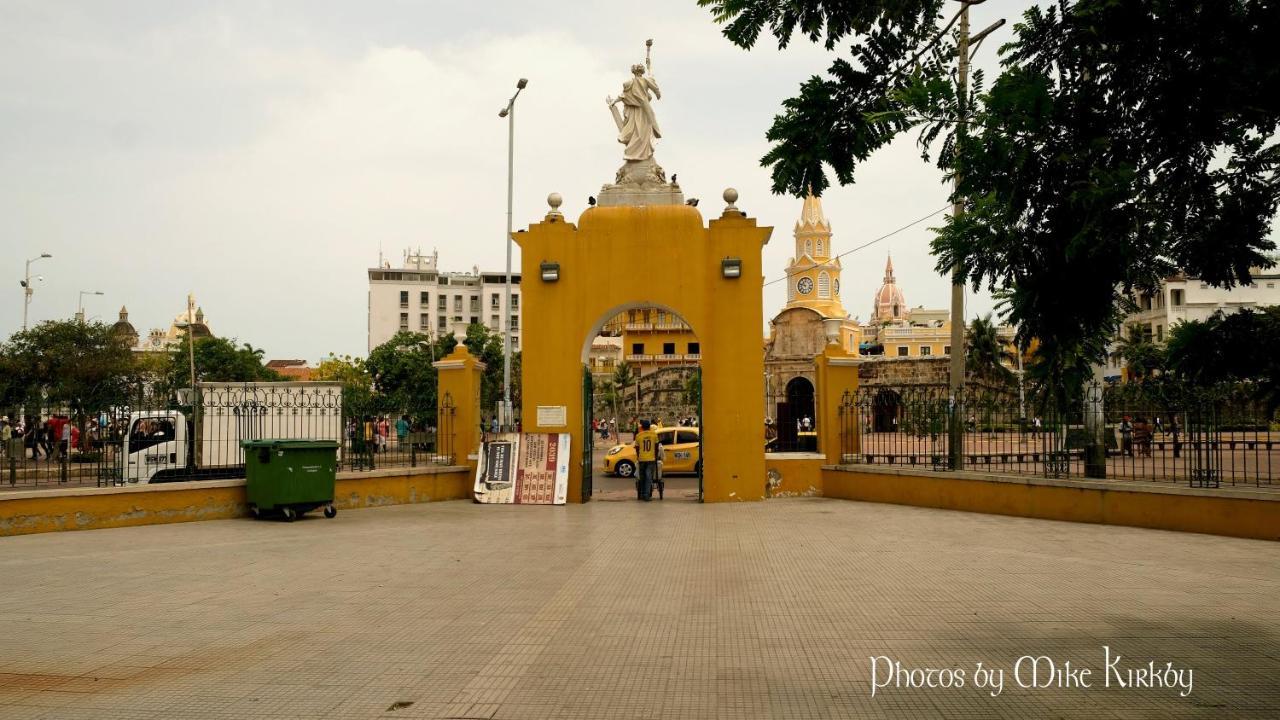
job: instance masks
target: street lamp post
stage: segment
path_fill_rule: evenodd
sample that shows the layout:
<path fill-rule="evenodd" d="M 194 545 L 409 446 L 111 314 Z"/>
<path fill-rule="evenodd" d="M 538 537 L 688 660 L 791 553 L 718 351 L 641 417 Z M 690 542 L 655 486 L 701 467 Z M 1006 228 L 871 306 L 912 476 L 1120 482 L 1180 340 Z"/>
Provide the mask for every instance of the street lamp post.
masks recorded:
<path fill-rule="evenodd" d="M 44 252 L 37 257 L 26 260 L 26 269 L 24 279 L 21 284 L 24 289 L 24 296 L 23 331 L 26 331 L 28 327 L 28 313 L 33 291 L 31 283 L 30 267 L 32 263 L 41 259 L 52 258 L 51 254 Z"/>
<path fill-rule="evenodd" d="M 504 428 L 512 424 L 511 384 L 510 371 L 512 348 L 512 251 L 512 222 L 514 155 L 514 107 L 519 94 L 527 85 L 527 79 L 522 78 L 517 81 L 516 91 L 507 104 L 499 113 L 499 117 L 505 117 L 509 120 L 508 145 L 507 221 L 506 234 L 506 274 L 505 278 L 506 294 L 504 350 L 503 357 L 503 396 L 498 413 Z"/>
<path fill-rule="evenodd" d="M 965 421 L 964 395 L 965 375 L 965 278 L 958 262 L 952 269 L 951 317 L 950 338 L 951 347 L 949 377 L 951 416 L 949 432 L 949 463 L 952 470 L 963 469 L 964 460 L 963 445 Z M 971 5 L 981 4 L 986 0 L 958 0 L 960 4 L 957 51 L 958 113 L 956 153 L 960 151 L 959 139 L 965 134 L 968 115 L 968 84 L 971 55 L 986 36 L 1005 24 L 1003 18 L 975 35 L 970 37 L 969 9 Z M 959 194 L 961 178 L 958 168 L 953 178 L 955 194 L 952 210 L 953 218 L 959 219 L 964 211 L 964 200 Z"/>
<path fill-rule="evenodd" d="M 83 299 L 85 295 L 102 296 L 105 294 L 100 291 L 92 291 L 80 290 L 78 300 L 75 318 L 78 322 L 82 323 L 84 322 Z"/>

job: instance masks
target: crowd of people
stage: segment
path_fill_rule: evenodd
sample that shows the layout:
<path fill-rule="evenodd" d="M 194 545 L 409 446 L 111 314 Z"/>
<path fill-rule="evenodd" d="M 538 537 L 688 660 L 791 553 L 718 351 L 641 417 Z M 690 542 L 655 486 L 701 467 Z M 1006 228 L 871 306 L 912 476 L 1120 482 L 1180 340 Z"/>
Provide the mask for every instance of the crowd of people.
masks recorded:
<path fill-rule="evenodd" d="M 0 417 L 0 457 L 28 460 L 35 462 L 42 460 L 57 461 L 69 456 L 73 449 L 83 450 L 80 428 L 66 414 L 55 414 L 43 420 L 37 416 L 30 416 L 13 421 L 8 416 Z M 97 420 L 90 420 L 87 427 L 88 435 L 85 440 L 97 439 L 99 424 Z"/>

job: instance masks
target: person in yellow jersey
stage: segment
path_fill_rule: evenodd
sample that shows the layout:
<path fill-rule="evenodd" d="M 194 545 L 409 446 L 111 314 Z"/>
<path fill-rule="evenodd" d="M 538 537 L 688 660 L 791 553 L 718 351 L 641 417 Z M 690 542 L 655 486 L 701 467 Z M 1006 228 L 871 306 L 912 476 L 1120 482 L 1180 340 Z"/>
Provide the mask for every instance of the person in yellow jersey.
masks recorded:
<path fill-rule="evenodd" d="M 639 468 L 637 483 L 638 498 L 642 501 L 650 501 L 654 482 L 657 475 L 658 460 L 661 452 L 661 446 L 657 434 L 648 418 L 640 421 L 640 431 L 637 435 L 635 443 Z"/>

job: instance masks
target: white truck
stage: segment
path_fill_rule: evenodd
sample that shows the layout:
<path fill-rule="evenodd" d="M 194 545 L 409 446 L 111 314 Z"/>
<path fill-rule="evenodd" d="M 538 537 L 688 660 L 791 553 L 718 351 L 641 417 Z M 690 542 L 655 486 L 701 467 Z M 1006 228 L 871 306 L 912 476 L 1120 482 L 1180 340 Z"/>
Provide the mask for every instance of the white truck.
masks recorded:
<path fill-rule="evenodd" d="M 341 445 L 343 439 L 342 384 L 335 382 L 292 382 L 214 383 L 199 383 L 198 407 L 192 418 L 191 406 L 180 410 L 142 410 L 129 413 L 127 427 L 121 434 L 117 459 L 117 480 L 128 485 L 187 480 L 244 477 L 244 452 L 239 443 L 246 440 L 267 439 L 308 439 L 337 441 Z"/>

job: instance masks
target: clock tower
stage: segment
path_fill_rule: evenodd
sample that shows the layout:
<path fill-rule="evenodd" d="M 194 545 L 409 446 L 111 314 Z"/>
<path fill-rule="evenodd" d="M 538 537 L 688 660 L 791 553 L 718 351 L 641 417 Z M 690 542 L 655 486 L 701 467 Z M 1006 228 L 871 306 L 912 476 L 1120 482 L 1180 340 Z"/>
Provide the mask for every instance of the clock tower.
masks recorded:
<path fill-rule="evenodd" d="M 831 242 L 832 233 L 830 225 L 823 213 L 820 198 L 814 195 L 810 188 L 803 205 L 801 217 L 796 223 L 794 231 L 795 253 L 787 268 L 787 309 L 801 307 L 811 309 L 828 318 L 844 318 L 848 315 L 841 303 L 840 260 L 833 257 Z"/>

